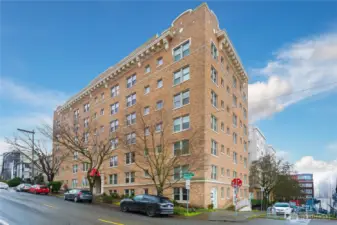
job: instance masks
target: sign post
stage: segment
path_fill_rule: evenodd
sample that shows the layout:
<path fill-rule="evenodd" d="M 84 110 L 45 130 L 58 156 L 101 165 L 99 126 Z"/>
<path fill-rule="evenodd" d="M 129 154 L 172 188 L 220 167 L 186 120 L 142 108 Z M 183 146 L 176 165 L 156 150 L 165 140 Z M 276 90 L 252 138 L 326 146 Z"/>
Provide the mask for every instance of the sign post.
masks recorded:
<path fill-rule="evenodd" d="M 235 204 L 235 214 L 237 217 L 237 197 L 239 188 L 242 186 L 242 180 L 239 178 L 234 178 L 231 183 L 231 184 L 234 189 L 233 200 Z"/>
<path fill-rule="evenodd" d="M 185 179 L 185 186 L 187 193 L 187 201 L 186 205 L 187 209 L 187 214 L 188 212 L 189 199 L 190 195 L 189 197 L 190 187 L 190 181 L 191 179 L 194 175 L 194 173 L 188 172 L 183 174 L 183 178 Z"/>
<path fill-rule="evenodd" d="M 263 193 L 264 191 L 264 187 L 261 187 L 261 211 L 262 213 L 263 205 L 263 197 L 264 197 Z"/>

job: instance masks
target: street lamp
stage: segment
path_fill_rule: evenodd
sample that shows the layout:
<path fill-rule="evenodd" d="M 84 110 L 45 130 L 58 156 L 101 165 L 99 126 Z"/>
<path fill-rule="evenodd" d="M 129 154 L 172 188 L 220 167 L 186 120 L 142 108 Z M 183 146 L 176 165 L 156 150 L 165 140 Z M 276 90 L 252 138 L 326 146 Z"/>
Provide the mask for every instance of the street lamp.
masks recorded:
<path fill-rule="evenodd" d="M 32 180 L 35 185 L 34 174 L 34 150 L 35 152 L 34 147 L 34 139 L 35 131 L 33 130 L 31 131 L 23 129 L 18 128 L 17 130 L 21 132 L 32 134 L 32 162 L 31 160 L 32 168 Z"/>

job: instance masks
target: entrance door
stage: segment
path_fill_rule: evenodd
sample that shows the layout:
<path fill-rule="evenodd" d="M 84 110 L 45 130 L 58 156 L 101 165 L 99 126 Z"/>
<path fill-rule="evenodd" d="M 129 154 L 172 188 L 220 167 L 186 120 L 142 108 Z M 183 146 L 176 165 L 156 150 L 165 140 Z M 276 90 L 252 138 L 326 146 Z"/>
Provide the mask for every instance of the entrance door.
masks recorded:
<path fill-rule="evenodd" d="M 212 188 L 211 193 L 211 203 L 212 203 L 214 208 L 217 208 L 217 198 L 218 200 L 217 195 L 217 188 Z"/>

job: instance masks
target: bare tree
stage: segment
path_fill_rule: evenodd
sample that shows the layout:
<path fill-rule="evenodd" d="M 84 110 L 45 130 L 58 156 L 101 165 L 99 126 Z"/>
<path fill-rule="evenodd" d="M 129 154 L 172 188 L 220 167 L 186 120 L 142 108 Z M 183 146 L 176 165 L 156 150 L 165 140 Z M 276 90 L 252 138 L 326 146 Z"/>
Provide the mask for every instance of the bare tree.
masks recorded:
<path fill-rule="evenodd" d="M 126 121 L 120 134 L 121 144 L 124 150 L 135 164 L 139 170 L 146 174 L 146 178 L 154 184 L 158 195 L 163 195 L 164 190 L 169 188 L 180 181 L 184 172 L 195 172 L 199 170 L 203 170 L 204 157 L 205 155 L 203 147 L 203 135 L 202 130 L 197 127 L 192 127 L 188 120 L 186 123 L 182 122 L 179 126 L 183 129 L 187 130 L 183 140 L 176 137 L 173 133 L 173 124 L 171 115 L 167 115 L 163 109 L 153 113 L 149 116 L 145 115 L 141 106 L 138 107 L 135 113 L 127 115 Z"/>
<path fill-rule="evenodd" d="M 51 126 L 45 125 L 39 129 L 41 133 L 52 140 L 55 144 L 60 146 L 62 152 L 68 152 L 72 155 L 78 155 L 78 161 L 82 163 L 83 167 L 86 168 L 87 173 L 86 176 L 89 186 L 91 193 L 94 187 L 96 178 L 99 175 L 94 171 L 99 171 L 103 163 L 107 160 L 112 156 L 112 148 L 116 147 L 117 143 L 113 141 L 117 139 L 116 133 L 111 133 L 108 135 L 104 135 L 104 133 L 100 131 L 100 127 L 98 123 L 93 122 L 87 123 L 83 126 L 79 126 L 79 123 L 72 123 L 65 121 L 64 123 L 60 123 L 55 125 L 54 130 Z"/>
<path fill-rule="evenodd" d="M 34 169 L 46 175 L 48 182 L 53 181 L 55 176 L 58 172 L 61 165 L 64 162 L 68 156 L 67 152 L 60 154 L 56 154 L 55 152 L 48 150 L 44 141 L 42 140 L 35 140 L 34 147 L 32 140 L 31 135 L 24 133 L 20 134 L 15 134 L 13 139 L 9 139 L 11 138 L 6 138 L 6 142 L 10 145 L 10 147 L 14 152 L 18 152 L 26 157 L 30 163 L 33 163 Z M 32 151 L 34 148 L 34 159 L 32 156 Z"/>

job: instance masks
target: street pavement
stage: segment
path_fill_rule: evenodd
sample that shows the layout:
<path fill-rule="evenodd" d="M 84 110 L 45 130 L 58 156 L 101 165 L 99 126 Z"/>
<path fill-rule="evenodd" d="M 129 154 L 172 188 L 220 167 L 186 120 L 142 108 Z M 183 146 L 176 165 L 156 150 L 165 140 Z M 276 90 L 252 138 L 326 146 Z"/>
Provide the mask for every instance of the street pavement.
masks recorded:
<path fill-rule="evenodd" d="M 11 190 L 0 190 L 0 224 L 7 225 L 102 225 L 106 224 L 123 225 L 173 225 L 184 224 L 188 225 L 223 224 L 229 225 L 238 223 L 218 222 L 212 222 L 205 220 L 184 219 L 169 217 L 161 217 L 151 218 L 141 214 L 133 213 L 123 213 L 116 209 L 103 207 L 99 205 L 84 203 L 76 203 L 64 200 L 55 196 L 35 195 L 27 193 L 16 192 Z M 286 225 L 285 221 L 255 220 L 251 220 L 243 223 L 249 225 Z M 327 223 L 310 223 L 310 225 L 331 225 L 337 222 L 328 221 Z"/>

